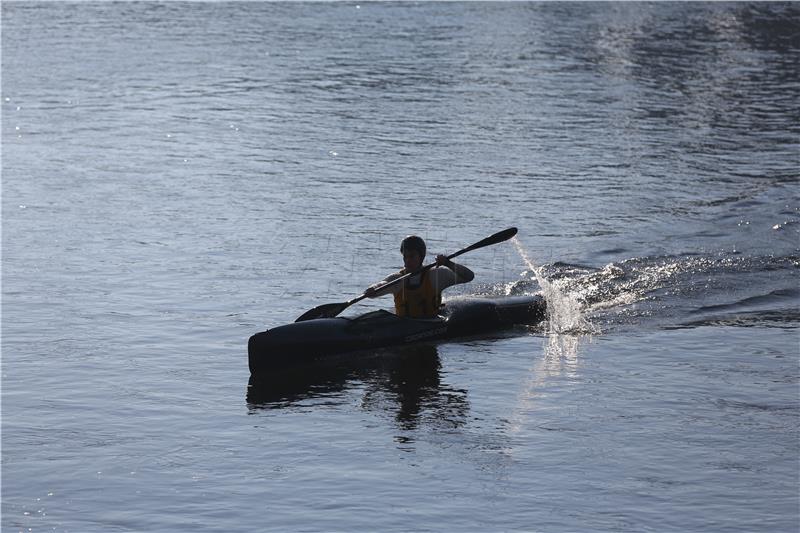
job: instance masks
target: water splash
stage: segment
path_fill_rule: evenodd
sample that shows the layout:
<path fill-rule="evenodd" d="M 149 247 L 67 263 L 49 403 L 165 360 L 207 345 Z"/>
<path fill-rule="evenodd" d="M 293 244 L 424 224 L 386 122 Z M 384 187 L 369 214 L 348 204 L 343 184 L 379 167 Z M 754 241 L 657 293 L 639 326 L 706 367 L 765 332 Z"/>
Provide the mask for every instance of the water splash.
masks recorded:
<path fill-rule="evenodd" d="M 539 285 L 547 304 L 547 320 L 546 331 L 550 334 L 572 333 L 576 334 L 597 333 L 594 327 L 584 315 L 583 308 L 577 294 L 565 290 L 558 281 L 552 281 L 547 278 L 542 268 L 536 265 L 529 256 L 518 239 L 514 237 L 511 241 Z"/>
<path fill-rule="evenodd" d="M 584 317 L 584 308 L 579 298 L 579 292 L 568 290 L 565 284 L 568 280 L 551 280 L 545 273 L 543 268 L 536 265 L 515 236 L 511 241 L 535 280 L 525 279 L 514 283 L 507 287 L 508 292 L 527 290 L 533 281 L 537 282 L 547 303 L 547 318 L 543 343 L 543 357 L 537 358 L 527 374 L 528 378 L 518 395 L 515 408 L 508 420 L 508 430 L 510 434 L 516 434 L 522 429 L 527 413 L 534 409 L 547 382 L 554 376 L 563 375 L 574 375 L 578 367 L 578 354 L 579 344 L 586 334 L 593 334 L 599 331 Z M 514 453 L 510 448 L 507 453 Z"/>

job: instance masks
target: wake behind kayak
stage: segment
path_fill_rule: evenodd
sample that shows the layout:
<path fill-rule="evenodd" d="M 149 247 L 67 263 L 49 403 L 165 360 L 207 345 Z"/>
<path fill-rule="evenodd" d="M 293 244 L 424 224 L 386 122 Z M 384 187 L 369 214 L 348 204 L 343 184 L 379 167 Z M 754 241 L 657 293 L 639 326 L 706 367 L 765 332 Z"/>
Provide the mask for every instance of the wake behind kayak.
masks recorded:
<path fill-rule="evenodd" d="M 316 364 L 337 355 L 356 351 L 403 345 L 423 341 L 436 341 L 499 331 L 517 325 L 537 325 L 545 319 L 546 306 L 544 299 L 539 295 L 501 298 L 476 298 L 460 299 L 448 302 L 440 315 L 434 318 L 416 319 L 401 317 L 386 311 L 375 311 L 352 318 L 341 317 L 313 319 L 280 326 L 251 336 L 248 345 L 249 369 L 253 375 Z"/>

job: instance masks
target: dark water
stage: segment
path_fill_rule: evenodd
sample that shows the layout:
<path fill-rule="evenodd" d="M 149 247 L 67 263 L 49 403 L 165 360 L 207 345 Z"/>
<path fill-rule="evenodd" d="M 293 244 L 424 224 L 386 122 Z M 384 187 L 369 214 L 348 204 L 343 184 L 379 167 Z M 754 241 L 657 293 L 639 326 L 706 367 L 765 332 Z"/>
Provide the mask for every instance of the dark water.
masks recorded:
<path fill-rule="evenodd" d="M 800 171 L 800 11 L 796 4 L 280 3 L 2 3 L 2 530 L 6 531 L 506 531 L 797 531 L 800 526 Z M 398 243 L 408 232 L 425 236 L 431 252 L 451 252 L 510 225 L 521 228 L 517 240 L 462 256 L 478 278 L 448 295 L 546 293 L 553 313 L 547 325 L 488 338 L 394 350 L 344 360 L 334 369 L 250 386 L 245 342 L 252 333 L 289 321 L 316 304 L 347 300 L 400 265 Z M 358 304 L 348 314 L 390 305 L 384 300 Z"/>

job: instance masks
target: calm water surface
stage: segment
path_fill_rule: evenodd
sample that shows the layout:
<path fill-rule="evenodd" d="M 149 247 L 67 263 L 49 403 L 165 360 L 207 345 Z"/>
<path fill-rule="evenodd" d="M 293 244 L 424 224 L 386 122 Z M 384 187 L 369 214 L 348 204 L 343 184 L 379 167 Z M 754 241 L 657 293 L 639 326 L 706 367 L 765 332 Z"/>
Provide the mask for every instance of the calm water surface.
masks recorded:
<path fill-rule="evenodd" d="M 2 2 L 2 531 L 798 531 L 800 518 L 800 11 L 796 4 L 280 3 L 94 3 Z M 517 240 L 462 256 L 478 278 L 446 296 L 545 293 L 553 312 L 547 324 L 490 338 L 379 351 L 297 379 L 250 384 L 245 343 L 251 334 L 286 322 L 319 303 L 347 300 L 401 265 L 397 243 L 409 232 L 424 236 L 432 253 L 454 251 L 508 226 L 520 227 Z M 389 299 L 358 304 L 348 315 L 391 305 Z"/>

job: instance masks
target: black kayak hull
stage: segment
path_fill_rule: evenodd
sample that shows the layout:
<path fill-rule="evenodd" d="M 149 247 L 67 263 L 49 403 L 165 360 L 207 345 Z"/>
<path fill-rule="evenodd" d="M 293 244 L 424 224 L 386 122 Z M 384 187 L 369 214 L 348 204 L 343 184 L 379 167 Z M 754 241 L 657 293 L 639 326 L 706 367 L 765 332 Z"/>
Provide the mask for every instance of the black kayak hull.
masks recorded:
<path fill-rule="evenodd" d="M 537 325 L 545 319 L 546 307 L 544 299 L 538 295 L 501 298 L 478 298 L 460 299 L 448 302 L 441 316 L 430 319 L 413 319 L 400 317 L 385 311 L 375 311 L 353 318 L 341 317 L 317 319 L 283 325 L 251 336 L 248 345 L 249 368 L 253 375 L 312 365 L 338 354 L 402 345 L 423 341 L 435 341 L 498 331 L 517 325 Z"/>

